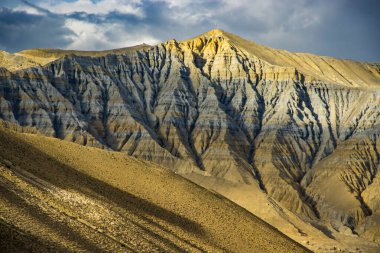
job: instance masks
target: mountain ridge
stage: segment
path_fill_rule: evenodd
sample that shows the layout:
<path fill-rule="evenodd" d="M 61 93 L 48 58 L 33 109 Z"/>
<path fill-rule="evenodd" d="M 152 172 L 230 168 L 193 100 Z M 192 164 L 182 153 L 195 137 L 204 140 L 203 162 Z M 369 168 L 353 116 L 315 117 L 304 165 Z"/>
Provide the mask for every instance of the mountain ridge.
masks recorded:
<path fill-rule="evenodd" d="M 311 75 L 310 78 L 320 79 L 331 82 L 341 82 L 347 85 L 352 85 L 352 83 L 370 84 L 370 86 L 375 86 L 379 85 L 380 70 L 379 63 L 370 63 L 347 59 L 341 59 L 328 56 L 321 56 L 309 53 L 291 52 L 281 49 L 273 49 L 242 38 L 236 35 L 232 34 L 220 29 L 214 29 L 185 41 L 179 41 L 180 44 L 207 37 L 211 38 L 216 37 L 222 37 L 227 39 L 233 44 L 260 58 L 270 64 L 281 67 L 293 67 L 305 75 L 308 75 L 314 71 L 322 72 L 316 76 Z M 123 54 L 129 51 L 147 49 L 152 46 L 144 44 L 112 50 L 95 51 L 66 50 L 58 49 L 35 49 L 25 50 L 15 53 L 15 56 L 25 57 L 27 61 L 35 62 L 35 66 L 48 64 L 50 62 L 71 54 L 81 56 L 89 56 L 93 57 L 102 56 L 109 54 Z M 358 74 L 355 74 L 354 80 L 341 79 L 339 76 L 345 76 L 353 68 L 359 68 L 360 76 L 367 76 L 364 81 L 357 78 Z M 327 74 L 327 79 L 322 76 L 326 74 L 323 70 L 332 71 L 336 72 L 335 75 Z M 343 65 L 337 68 L 330 62 L 341 61 Z M 25 68 L 22 66 L 16 67 L 10 66 L 11 70 L 16 70 Z M 377 77 L 377 80 L 369 77 L 367 71 L 370 72 Z M 313 69 L 302 67 L 304 63 L 312 65 Z M 297 57 L 300 59 L 282 60 L 278 60 L 278 58 L 292 58 Z M 319 64 L 316 62 L 322 59 L 327 63 Z M 305 61 L 301 64 L 296 63 L 298 60 Z M 310 58 L 308 62 L 302 58 Z M 364 71 L 358 65 L 363 65 Z M 26 68 L 29 67 L 33 65 L 27 65 Z M 348 67 L 344 65 L 354 65 Z M 162 44 L 168 43 L 164 41 Z M 322 66 L 326 64 L 329 66 Z"/>

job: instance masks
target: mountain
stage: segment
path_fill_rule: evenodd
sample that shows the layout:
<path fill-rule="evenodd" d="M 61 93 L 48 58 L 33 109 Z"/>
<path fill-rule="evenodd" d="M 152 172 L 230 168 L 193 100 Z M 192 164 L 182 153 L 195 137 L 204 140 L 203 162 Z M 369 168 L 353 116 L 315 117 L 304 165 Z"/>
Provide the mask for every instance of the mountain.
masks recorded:
<path fill-rule="evenodd" d="M 0 68 L 0 119 L 22 126 L 36 128 L 43 134 L 84 145 L 117 151 L 164 166 L 210 190 L 218 192 L 265 220 L 295 240 L 318 252 L 356 249 L 373 252 L 379 251 L 380 219 L 379 178 L 380 64 L 353 61 L 273 49 L 254 43 L 220 30 L 213 30 L 194 38 L 181 42 L 173 40 L 154 46 L 149 46 L 119 53 L 110 52 L 105 55 L 84 55 L 61 51 L 55 60 L 45 65 L 19 70 Z M 39 57 L 49 57 L 53 54 L 36 53 Z"/>

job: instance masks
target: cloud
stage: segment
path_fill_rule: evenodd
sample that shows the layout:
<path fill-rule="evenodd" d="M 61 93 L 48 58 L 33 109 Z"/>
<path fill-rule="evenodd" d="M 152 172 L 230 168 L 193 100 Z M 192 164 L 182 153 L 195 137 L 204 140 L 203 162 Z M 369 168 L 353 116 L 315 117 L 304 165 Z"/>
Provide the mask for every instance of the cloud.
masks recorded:
<path fill-rule="evenodd" d="M 37 15 L 44 15 L 45 13 L 40 11 L 40 10 L 37 9 L 29 6 L 17 6 L 11 10 L 14 10 L 12 11 L 19 12 L 24 12 L 28 14 Z"/>
<path fill-rule="evenodd" d="M 378 27 L 380 2 L 376 0 L 364 0 L 360 1 L 340 0 L 331 1 L 325 0 L 318 1 L 306 0 L 241 0 L 237 1 L 225 0 L 63 0 L 28 0 L 28 2 L 2 0 L 1 6 L 5 6 L 14 16 L 12 21 L 8 20 L 8 26 L 19 22 L 16 17 L 21 20 L 30 19 L 31 32 L 27 32 L 28 22 L 23 23 L 23 29 L 14 28 L 19 34 L 10 30 L 13 40 L 0 40 L 0 47 L 14 51 L 19 48 L 51 45 L 64 48 L 98 50 L 144 43 L 153 44 L 173 38 L 183 40 L 214 28 L 220 28 L 268 46 L 290 50 L 308 52 L 344 58 L 372 61 L 380 61 L 380 31 Z M 51 38 L 54 29 L 57 29 L 56 38 Z M 0 13 L 0 26 L 2 21 L 4 13 Z M 25 40 L 17 42 L 21 37 Z M 51 41 L 44 41 L 48 37 Z M 37 22 L 41 28 L 37 28 Z"/>
<path fill-rule="evenodd" d="M 90 14 L 97 14 L 102 15 L 107 14 L 111 12 L 117 12 L 125 14 L 132 14 L 138 16 L 143 16 L 143 10 L 139 7 L 140 1 L 136 0 L 102 0 L 98 1 L 84 0 L 77 0 L 68 2 L 64 1 L 43 1 L 39 6 L 52 12 L 59 14 L 69 14 L 75 12 L 82 12 Z"/>
<path fill-rule="evenodd" d="M 8 9 L 0 6 L 0 49 L 14 52 L 15 51 L 19 51 L 27 48 L 42 47 L 55 48 L 64 47 L 72 42 L 68 36 L 72 34 L 72 31 L 66 27 L 64 18 L 51 17 L 44 15 L 27 12 L 25 10 L 21 11 Z"/>

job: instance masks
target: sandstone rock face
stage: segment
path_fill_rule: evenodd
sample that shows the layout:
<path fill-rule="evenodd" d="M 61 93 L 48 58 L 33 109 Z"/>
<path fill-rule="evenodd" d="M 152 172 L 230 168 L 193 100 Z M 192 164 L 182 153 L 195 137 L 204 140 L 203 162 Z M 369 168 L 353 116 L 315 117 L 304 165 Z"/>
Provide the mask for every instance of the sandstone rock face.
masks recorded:
<path fill-rule="evenodd" d="M 215 30 L 181 43 L 174 40 L 155 46 L 127 52 L 96 57 L 69 55 L 43 66 L 10 72 L 4 68 L 0 70 L 0 118 L 24 126 L 33 126 L 44 134 L 86 145 L 107 148 L 158 163 L 184 174 L 194 173 L 223 180 L 235 184 L 256 185 L 271 198 L 306 220 L 320 221 L 335 230 L 345 232 L 347 228 L 367 240 L 379 242 L 380 199 L 378 195 L 380 184 L 378 169 L 380 160 L 380 65 L 270 49 L 219 30 Z"/>

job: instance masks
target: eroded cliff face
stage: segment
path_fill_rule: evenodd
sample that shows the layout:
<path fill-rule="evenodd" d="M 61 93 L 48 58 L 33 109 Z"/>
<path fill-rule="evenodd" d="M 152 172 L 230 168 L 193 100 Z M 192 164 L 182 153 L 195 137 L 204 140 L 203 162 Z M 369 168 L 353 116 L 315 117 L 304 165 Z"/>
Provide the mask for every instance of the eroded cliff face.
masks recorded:
<path fill-rule="evenodd" d="M 195 173 L 208 177 L 220 178 L 230 183 L 255 185 L 282 205 L 307 220 L 319 220 L 339 231 L 353 231 L 372 241 L 379 241 L 380 200 L 376 193 L 379 189 L 380 82 L 380 73 L 378 65 L 304 54 L 296 54 L 267 48 L 218 30 L 214 30 L 191 40 L 180 42 L 174 40 L 152 47 L 119 54 L 112 54 L 100 57 L 66 56 L 44 66 L 12 72 L 0 69 L 0 118 L 24 126 L 33 126 L 44 134 L 86 145 L 108 148 L 161 164 L 183 174 Z"/>

